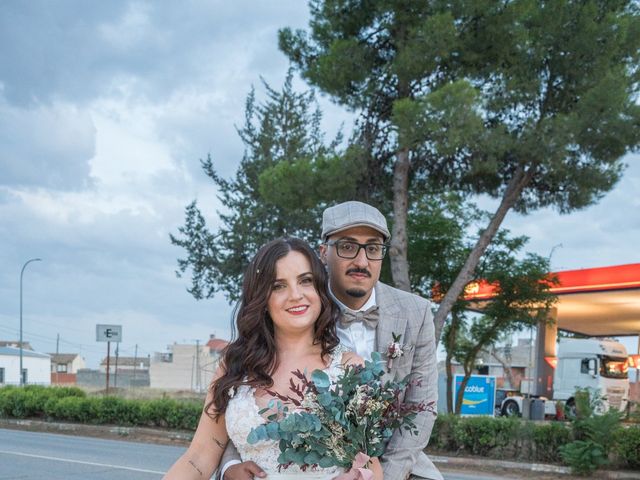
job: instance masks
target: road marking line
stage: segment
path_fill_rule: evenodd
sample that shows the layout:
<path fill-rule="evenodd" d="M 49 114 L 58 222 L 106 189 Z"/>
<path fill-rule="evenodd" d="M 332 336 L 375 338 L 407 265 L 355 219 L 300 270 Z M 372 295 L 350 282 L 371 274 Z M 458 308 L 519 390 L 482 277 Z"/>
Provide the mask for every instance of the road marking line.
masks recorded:
<path fill-rule="evenodd" d="M 157 471 L 123 466 L 84 461 L 68 459 L 63 458 L 39 455 L 10 451 L 0 450 L 0 454 L 5 454 L 26 457 L 44 459 L 57 461 L 71 463 L 103 467 L 126 470 L 144 473 L 148 473 L 164 475 L 166 472 Z"/>

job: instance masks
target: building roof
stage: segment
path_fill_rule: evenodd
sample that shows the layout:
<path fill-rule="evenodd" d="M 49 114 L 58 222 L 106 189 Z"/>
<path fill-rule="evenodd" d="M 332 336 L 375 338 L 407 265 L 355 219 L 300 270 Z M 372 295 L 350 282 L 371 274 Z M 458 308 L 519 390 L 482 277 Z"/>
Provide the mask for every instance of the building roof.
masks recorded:
<path fill-rule="evenodd" d="M 20 349 L 18 348 L 8 347 L 4 346 L 0 346 L 0 355 L 11 356 L 20 356 Z M 47 358 L 51 358 L 48 354 L 42 353 L 37 352 L 23 348 L 22 353 L 24 357 Z"/>
<path fill-rule="evenodd" d="M 20 341 L 14 340 L 6 341 L 0 340 L 0 347 L 10 347 L 19 349 L 20 345 Z M 28 350 L 33 351 L 33 349 L 30 344 L 29 342 L 22 341 L 23 351 Z"/>
<path fill-rule="evenodd" d="M 206 345 L 211 351 L 220 351 L 225 348 L 228 344 L 229 343 L 228 341 L 216 338 L 210 338 Z"/>
<path fill-rule="evenodd" d="M 118 356 L 118 367 L 131 366 L 138 366 L 142 363 L 144 367 L 149 367 L 149 358 L 144 356 L 136 357 L 128 357 Z M 115 367 L 116 359 L 115 355 L 110 357 L 110 365 Z M 100 366 L 107 366 L 107 358 L 104 358 L 101 362 Z"/>
<path fill-rule="evenodd" d="M 61 364 L 66 364 L 74 361 L 79 355 L 78 353 L 49 353 L 52 363 Z"/>

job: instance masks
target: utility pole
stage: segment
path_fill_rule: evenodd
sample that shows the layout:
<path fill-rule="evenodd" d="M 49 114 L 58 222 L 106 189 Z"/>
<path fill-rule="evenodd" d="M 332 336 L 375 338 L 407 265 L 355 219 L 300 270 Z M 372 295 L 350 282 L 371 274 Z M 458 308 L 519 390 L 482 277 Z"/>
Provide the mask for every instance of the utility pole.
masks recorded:
<path fill-rule="evenodd" d="M 119 348 L 119 343 L 117 343 L 116 348 L 115 355 L 116 355 L 115 360 L 115 364 L 114 383 L 114 388 L 117 388 L 117 380 L 118 368 Z"/>
<path fill-rule="evenodd" d="M 136 377 L 137 361 L 137 356 L 138 346 L 137 344 L 135 345 L 134 358 L 133 378 L 133 380 L 134 381 L 130 382 L 130 386 L 135 386 Z"/>
<path fill-rule="evenodd" d="M 194 389 L 194 373 L 195 357 L 193 357 L 192 360 L 191 377 L 191 381 L 190 390 L 193 391 Z"/>
<path fill-rule="evenodd" d="M 106 390 L 105 395 L 107 395 L 108 397 L 109 391 L 109 386 L 110 366 L 110 341 L 107 341 L 108 349 L 107 354 L 107 358 L 106 379 Z"/>
<path fill-rule="evenodd" d="M 43 261 L 39 258 L 33 258 L 24 263 L 21 271 L 20 278 L 20 327 L 19 350 L 19 372 L 20 386 L 24 386 L 25 382 L 25 377 L 23 367 L 23 276 L 25 269 L 29 263 L 37 261 Z"/>
<path fill-rule="evenodd" d="M 200 363 L 200 359 L 199 340 L 196 340 L 196 389 L 199 393 L 201 390 L 201 386 Z"/>
<path fill-rule="evenodd" d="M 58 332 L 57 336 L 56 345 L 56 356 L 60 355 L 59 354 L 59 347 L 60 335 Z M 58 370 L 57 364 L 56 363 L 55 379 L 55 383 L 58 384 L 59 383 Z"/>

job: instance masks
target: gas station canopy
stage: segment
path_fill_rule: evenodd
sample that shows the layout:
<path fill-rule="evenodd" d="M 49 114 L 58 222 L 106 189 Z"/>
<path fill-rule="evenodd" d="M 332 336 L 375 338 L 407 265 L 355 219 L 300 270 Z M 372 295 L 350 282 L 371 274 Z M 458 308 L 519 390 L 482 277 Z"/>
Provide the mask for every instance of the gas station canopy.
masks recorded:
<path fill-rule="evenodd" d="M 640 334 L 640 263 L 623 265 L 556 272 L 552 274 L 558 279 L 558 284 L 549 290 L 558 296 L 557 307 L 557 327 L 562 330 L 593 336 L 634 336 Z M 490 300 L 495 294 L 494 286 L 485 282 L 475 282 L 468 285 L 465 291 L 465 298 L 476 305 Z"/>

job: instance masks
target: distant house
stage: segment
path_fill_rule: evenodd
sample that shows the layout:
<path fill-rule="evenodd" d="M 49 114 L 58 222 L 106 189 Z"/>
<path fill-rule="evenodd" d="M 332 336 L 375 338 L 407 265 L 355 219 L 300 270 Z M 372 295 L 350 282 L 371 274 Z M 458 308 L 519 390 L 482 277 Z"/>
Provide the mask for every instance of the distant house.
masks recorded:
<path fill-rule="evenodd" d="M 0 347 L 10 347 L 18 349 L 20 348 L 20 342 L 18 341 L 4 341 L 0 340 Z M 29 342 L 27 342 L 23 341 L 22 344 L 23 350 L 28 350 L 32 351 L 34 350 L 31 346 Z"/>
<path fill-rule="evenodd" d="M 208 386 L 215 371 L 222 350 L 228 342 L 211 335 L 207 343 L 183 344 L 174 343 L 168 346 L 166 352 L 158 352 L 153 355 L 150 366 L 150 387 L 168 390 L 180 390 L 205 391 Z"/>
<path fill-rule="evenodd" d="M 51 381 L 50 373 L 51 369 L 51 357 L 47 354 L 34 351 L 23 343 L 22 358 L 22 373 L 24 384 L 50 385 Z M 20 385 L 20 349 L 12 346 L 0 346 L 0 385 Z M 0 342 L 5 345 L 12 342 Z M 18 346 L 19 342 L 15 342 Z"/>
<path fill-rule="evenodd" d="M 77 384 L 77 370 L 86 368 L 85 360 L 78 353 L 49 353 L 51 360 L 51 384 L 60 385 Z"/>

